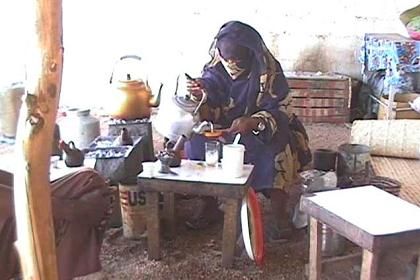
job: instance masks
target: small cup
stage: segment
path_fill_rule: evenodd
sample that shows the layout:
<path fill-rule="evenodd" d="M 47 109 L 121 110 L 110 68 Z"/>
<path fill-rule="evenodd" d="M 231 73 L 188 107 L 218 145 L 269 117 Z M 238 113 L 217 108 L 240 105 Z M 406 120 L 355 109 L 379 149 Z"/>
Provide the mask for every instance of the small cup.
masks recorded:
<path fill-rule="evenodd" d="M 218 141 L 209 141 L 205 143 L 205 161 L 207 166 L 216 166 L 219 160 L 219 156 L 220 144 Z"/>

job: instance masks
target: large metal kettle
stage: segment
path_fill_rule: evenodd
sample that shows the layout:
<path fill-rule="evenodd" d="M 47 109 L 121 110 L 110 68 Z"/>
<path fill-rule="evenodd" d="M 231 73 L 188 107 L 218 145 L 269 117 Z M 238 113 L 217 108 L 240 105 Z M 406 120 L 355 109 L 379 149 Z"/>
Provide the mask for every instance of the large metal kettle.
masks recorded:
<path fill-rule="evenodd" d="M 179 91 L 182 91 L 184 81 L 180 81 L 180 77 L 178 76 L 175 94 L 172 97 L 171 102 L 168 102 L 165 107 L 160 107 L 154 123 L 156 130 L 162 135 L 172 141 L 176 141 L 180 136 L 184 136 L 190 138 L 195 129 L 199 126 L 201 120 L 200 118 L 199 109 L 206 99 L 206 94 L 204 90 L 201 100 L 196 100 L 187 93 L 179 94 Z"/>
<path fill-rule="evenodd" d="M 114 87 L 115 95 L 110 110 L 111 117 L 118 119 L 132 120 L 134 119 L 149 118 L 151 113 L 151 107 L 157 107 L 160 103 L 160 97 L 163 84 L 161 84 L 158 93 L 154 96 L 152 95 L 152 91 L 148 84 L 147 80 L 145 81 L 139 78 L 135 79 L 132 79 L 133 75 L 130 73 L 126 73 L 125 79 L 120 79 L 117 81 L 113 81 L 114 71 L 117 64 L 126 59 L 135 59 L 139 61 L 142 59 L 138 56 L 134 55 L 128 55 L 120 58 L 115 64 L 111 75 L 110 82 Z"/>

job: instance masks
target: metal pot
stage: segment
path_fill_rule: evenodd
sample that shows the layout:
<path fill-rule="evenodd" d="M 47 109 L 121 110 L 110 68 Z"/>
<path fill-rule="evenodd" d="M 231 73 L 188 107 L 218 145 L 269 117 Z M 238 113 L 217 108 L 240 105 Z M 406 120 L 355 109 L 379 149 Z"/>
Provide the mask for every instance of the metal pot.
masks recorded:
<path fill-rule="evenodd" d="M 363 184 L 368 184 L 370 175 L 370 150 L 369 146 L 364 145 L 360 144 L 343 144 L 338 147 L 338 153 L 337 174 L 339 178 L 338 182 L 339 188 L 345 188 L 353 186 L 354 184 L 358 185 Z"/>
<path fill-rule="evenodd" d="M 317 149 L 314 151 L 313 164 L 314 169 L 325 171 L 335 171 L 336 169 L 336 164 L 337 152 L 333 150 L 327 149 Z"/>
<path fill-rule="evenodd" d="M 366 171 L 367 165 L 370 161 L 370 147 L 365 145 L 359 144 L 346 144 L 339 145 L 338 150 L 338 159 L 337 170 L 338 176 L 351 176 L 358 175 Z"/>
<path fill-rule="evenodd" d="M 115 68 L 115 64 L 110 80 L 110 83 L 114 85 L 116 95 L 114 100 L 110 109 L 110 114 L 113 118 L 129 120 L 145 118 L 149 118 L 151 113 L 151 107 L 157 107 L 160 103 L 160 96 L 163 85 L 162 83 L 156 96 L 153 96 L 147 81 L 145 82 L 140 79 L 132 79 L 132 74 L 126 72 L 125 79 L 121 80 L 121 79 L 113 83 L 113 77 Z M 128 55 L 120 58 L 116 64 L 120 62 L 126 59 L 135 59 L 141 61 L 140 57 L 133 55 Z"/>
<path fill-rule="evenodd" d="M 203 90 L 203 95 L 201 100 L 197 101 L 191 98 L 189 94 L 182 95 L 178 95 L 179 77 L 177 83 L 177 90 L 171 100 L 166 107 L 160 108 L 158 113 L 154 122 L 156 130 L 171 141 L 176 141 L 180 136 L 184 136 L 190 139 L 194 127 L 197 127 L 200 122 L 199 110 L 206 98 L 205 92 Z"/>

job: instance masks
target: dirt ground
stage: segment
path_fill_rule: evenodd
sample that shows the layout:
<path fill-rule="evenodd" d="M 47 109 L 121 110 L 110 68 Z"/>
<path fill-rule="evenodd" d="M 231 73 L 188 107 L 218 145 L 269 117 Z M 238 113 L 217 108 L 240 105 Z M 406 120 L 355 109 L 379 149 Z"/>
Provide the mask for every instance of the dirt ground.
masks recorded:
<path fill-rule="evenodd" d="M 148 261 L 147 256 L 147 245 L 146 238 L 138 240 L 128 240 L 123 237 L 122 228 L 113 228 L 108 230 L 103 246 L 101 256 L 103 271 L 80 278 L 84 280 L 103 279 L 236 279 L 283 279 L 287 280 L 304 279 L 304 267 L 308 260 L 308 246 L 306 230 L 300 230 L 288 243 L 266 243 L 265 265 L 258 267 L 243 253 L 235 259 L 234 268 L 226 269 L 221 267 L 222 220 L 205 230 L 191 230 L 185 227 L 184 222 L 195 204 L 194 200 L 182 200 L 177 206 L 177 214 L 178 218 L 177 235 L 173 240 L 163 239 L 161 247 L 162 261 Z M 336 149 L 338 145 L 349 140 L 350 128 L 344 125 L 314 124 L 306 126 L 310 139 L 311 149 L 326 148 Z M 414 252 L 402 253 L 394 253 L 385 256 L 380 264 L 379 279 L 388 280 L 404 279 L 407 265 Z M 359 279 L 360 269 L 360 257 L 355 259 L 342 261 L 327 265 L 323 272 L 323 279 L 346 280 Z M 263 201 L 264 220 L 268 219 L 270 212 L 267 201 Z M 355 245 L 348 244 L 348 253 L 361 252 Z M 160 145 L 158 137 L 154 136 L 156 145 Z"/>
<path fill-rule="evenodd" d="M 219 279 L 283 279 L 287 280 L 304 279 L 304 268 L 308 260 L 308 246 L 306 230 L 298 231 L 288 243 L 265 243 L 265 263 L 262 267 L 258 267 L 243 253 L 235 259 L 233 268 L 225 269 L 221 267 L 222 218 L 219 222 L 204 230 L 189 230 L 184 224 L 185 219 L 191 214 L 197 204 L 198 199 L 180 200 L 177 206 L 177 235 L 173 240 L 163 239 L 161 246 L 162 259 L 158 261 L 148 261 L 146 237 L 139 240 L 128 240 L 123 237 L 122 228 L 110 228 L 107 232 L 102 248 L 101 259 L 103 267 L 103 271 L 82 277 L 78 280 L 119 279 Z M 310 140 L 310 145 L 313 150 L 319 148 L 327 148 L 336 149 L 338 145 L 348 141 L 350 133 L 349 127 L 344 125 L 318 124 L 306 125 Z M 414 253 L 418 253 L 414 249 L 407 251 L 387 253 L 381 260 L 379 267 L 379 279 L 386 280 L 408 280 L 405 276 L 408 265 Z M 360 271 L 360 257 L 328 264 L 323 271 L 323 279 L 340 280 L 348 280 L 359 279 Z M 12 146 L 0 145 L 0 152 L 3 164 L 7 162 L 6 156 L 11 156 Z M 270 216 L 269 202 L 265 199 L 261 199 L 263 207 L 263 219 L 268 225 Z M 161 139 L 158 134 L 154 134 L 155 150 L 161 149 Z M 348 253 L 356 253 L 361 251 L 357 247 L 348 243 Z"/>

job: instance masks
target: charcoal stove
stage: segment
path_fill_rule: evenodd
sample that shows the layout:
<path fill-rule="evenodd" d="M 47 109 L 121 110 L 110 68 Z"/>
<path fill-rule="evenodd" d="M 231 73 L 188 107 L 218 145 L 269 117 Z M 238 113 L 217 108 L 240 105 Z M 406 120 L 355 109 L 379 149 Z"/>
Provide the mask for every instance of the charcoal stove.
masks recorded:
<path fill-rule="evenodd" d="M 85 154 L 85 158 L 92 158 L 96 159 L 95 168 L 98 172 L 106 178 L 111 181 L 111 184 L 117 184 L 121 182 L 135 182 L 137 174 L 142 171 L 142 166 L 144 146 L 144 138 L 141 136 L 132 136 L 133 140 L 133 145 L 119 145 L 118 136 L 99 136 L 90 144 L 88 148 L 84 149 Z"/>

